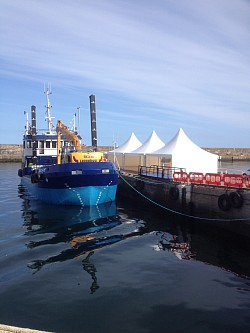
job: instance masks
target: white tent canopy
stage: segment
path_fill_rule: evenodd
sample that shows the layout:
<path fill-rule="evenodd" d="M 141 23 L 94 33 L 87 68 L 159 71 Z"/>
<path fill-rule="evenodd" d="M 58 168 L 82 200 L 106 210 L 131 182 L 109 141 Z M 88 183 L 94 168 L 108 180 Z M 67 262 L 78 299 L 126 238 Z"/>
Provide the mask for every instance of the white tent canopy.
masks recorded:
<path fill-rule="evenodd" d="M 133 170 L 134 169 L 138 168 L 138 165 L 142 165 L 146 166 L 149 158 L 148 154 L 154 151 L 163 147 L 164 146 L 164 142 L 159 138 L 155 131 L 152 131 L 151 135 L 148 138 L 140 147 L 128 153 L 125 153 L 126 159 L 126 161 L 129 161 L 129 169 Z"/>
<path fill-rule="evenodd" d="M 137 138 L 135 134 L 132 131 L 132 133 L 128 139 L 120 146 L 117 148 L 113 150 L 108 152 L 108 159 L 110 160 L 114 160 L 114 162 L 118 164 L 121 168 L 124 168 L 125 164 L 127 164 L 128 164 L 128 160 L 127 163 L 126 163 L 125 158 L 125 153 L 128 153 L 140 147 L 142 144 Z"/>
<path fill-rule="evenodd" d="M 148 139 L 138 148 L 130 152 L 131 155 L 145 155 L 150 153 L 154 151 L 163 147 L 164 146 L 164 142 L 159 138 L 155 131 L 152 131 L 152 132 Z"/>
<path fill-rule="evenodd" d="M 142 146 L 142 143 L 137 139 L 136 135 L 132 132 L 132 133 L 128 139 L 122 145 L 115 149 L 109 152 L 111 153 L 122 154 L 130 152 Z"/>
<path fill-rule="evenodd" d="M 163 156 L 172 156 L 172 166 L 174 167 L 185 168 L 187 172 L 217 173 L 218 167 L 218 155 L 213 154 L 206 151 L 202 149 L 191 141 L 184 132 L 182 128 L 180 128 L 176 135 L 165 145 L 161 148 L 151 153 L 151 155 Z"/>

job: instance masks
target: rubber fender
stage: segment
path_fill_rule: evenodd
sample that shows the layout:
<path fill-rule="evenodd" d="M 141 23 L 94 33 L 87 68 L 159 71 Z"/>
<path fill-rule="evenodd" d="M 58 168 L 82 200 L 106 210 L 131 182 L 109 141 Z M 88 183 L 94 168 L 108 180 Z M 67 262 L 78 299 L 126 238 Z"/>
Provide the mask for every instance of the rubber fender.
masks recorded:
<path fill-rule="evenodd" d="M 223 194 L 219 196 L 218 201 L 218 205 L 220 209 L 224 211 L 228 211 L 231 207 L 231 205 L 229 197 L 227 194 Z"/>
<path fill-rule="evenodd" d="M 22 169 L 19 169 L 18 172 L 18 176 L 21 177 L 23 176 L 23 173 Z"/>
<path fill-rule="evenodd" d="M 179 191 L 178 187 L 174 186 L 175 187 L 171 187 L 169 190 L 169 195 L 171 199 L 176 200 L 179 198 Z"/>
<path fill-rule="evenodd" d="M 237 208 L 241 208 L 243 204 L 244 200 L 242 196 L 239 192 L 231 192 L 229 195 L 229 200 L 232 207 Z"/>

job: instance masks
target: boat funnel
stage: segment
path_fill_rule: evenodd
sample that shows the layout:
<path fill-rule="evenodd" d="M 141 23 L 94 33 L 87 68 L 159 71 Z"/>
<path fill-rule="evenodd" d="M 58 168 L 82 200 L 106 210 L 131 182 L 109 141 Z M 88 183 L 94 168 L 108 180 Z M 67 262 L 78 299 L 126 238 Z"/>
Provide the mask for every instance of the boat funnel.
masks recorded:
<path fill-rule="evenodd" d="M 95 96 L 93 95 L 91 95 L 89 96 L 90 100 L 90 107 L 91 125 L 91 130 L 92 146 L 94 151 L 97 151 L 97 137 L 96 120 L 96 111 Z"/>

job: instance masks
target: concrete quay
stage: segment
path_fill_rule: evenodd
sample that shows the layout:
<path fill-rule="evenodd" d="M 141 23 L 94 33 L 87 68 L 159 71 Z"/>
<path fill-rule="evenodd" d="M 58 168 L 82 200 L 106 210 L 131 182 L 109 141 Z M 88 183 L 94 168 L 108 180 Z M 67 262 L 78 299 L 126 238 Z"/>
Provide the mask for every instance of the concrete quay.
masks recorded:
<path fill-rule="evenodd" d="M 202 148 L 207 151 L 218 155 L 221 161 L 250 161 L 250 148 Z M 0 162 L 21 162 L 22 156 L 22 149 L 23 149 L 21 144 L 0 144 Z M 112 147 L 106 146 L 99 146 L 98 149 L 100 151 L 106 152 L 113 149 Z"/>

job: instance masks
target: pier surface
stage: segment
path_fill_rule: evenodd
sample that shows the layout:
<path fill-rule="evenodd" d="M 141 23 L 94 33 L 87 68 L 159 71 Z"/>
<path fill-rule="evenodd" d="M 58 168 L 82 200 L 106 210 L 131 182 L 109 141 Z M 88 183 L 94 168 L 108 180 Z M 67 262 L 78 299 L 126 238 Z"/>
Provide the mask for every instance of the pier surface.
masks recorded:
<path fill-rule="evenodd" d="M 211 153 L 216 154 L 219 156 L 220 160 L 225 161 L 250 161 L 250 148 L 202 148 L 205 150 Z M 21 144 L 0 144 L 0 162 L 20 162 L 22 158 L 22 151 L 23 149 Z M 106 152 L 113 149 L 113 147 L 109 146 L 99 146 L 98 149 L 99 151 Z"/>

